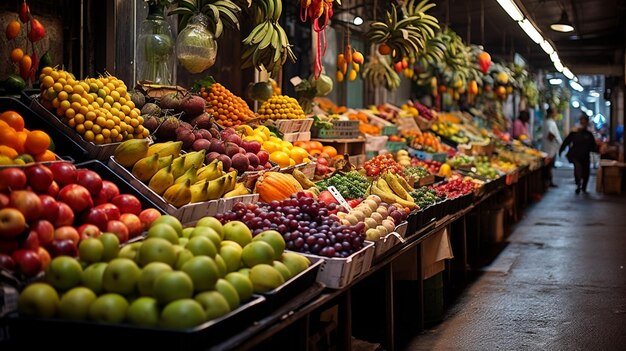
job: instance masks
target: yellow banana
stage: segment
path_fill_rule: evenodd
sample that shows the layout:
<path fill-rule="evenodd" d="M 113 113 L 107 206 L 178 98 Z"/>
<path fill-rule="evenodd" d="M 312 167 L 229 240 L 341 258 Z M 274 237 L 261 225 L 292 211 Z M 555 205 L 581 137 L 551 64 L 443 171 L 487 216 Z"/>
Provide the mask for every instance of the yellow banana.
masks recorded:
<path fill-rule="evenodd" d="M 236 184 L 235 188 L 229 192 L 226 193 L 222 196 L 225 198 L 229 198 L 231 197 L 250 194 L 249 190 L 246 187 L 244 182 L 241 182 Z"/>
<path fill-rule="evenodd" d="M 148 186 L 157 194 L 162 195 L 168 188 L 174 184 L 174 179 L 173 175 L 171 171 L 172 166 L 170 165 L 161 169 L 151 178 Z"/>
<path fill-rule="evenodd" d="M 386 182 L 394 193 L 401 198 L 406 199 L 410 198 L 410 196 L 406 190 L 402 186 L 399 182 L 398 179 L 399 177 L 389 172 L 385 172 L 384 177 L 385 182 Z"/>
<path fill-rule="evenodd" d="M 303 188 L 304 189 L 308 189 L 314 187 L 315 187 L 315 185 L 304 173 L 297 169 L 293 169 L 292 176 L 300 183 Z"/>
<path fill-rule="evenodd" d="M 180 207 L 190 203 L 191 199 L 191 191 L 190 189 L 191 183 L 189 179 L 183 183 L 174 184 L 167 189 L 163 195 L 164 200 L 172 205 L 176 207 Z"/>

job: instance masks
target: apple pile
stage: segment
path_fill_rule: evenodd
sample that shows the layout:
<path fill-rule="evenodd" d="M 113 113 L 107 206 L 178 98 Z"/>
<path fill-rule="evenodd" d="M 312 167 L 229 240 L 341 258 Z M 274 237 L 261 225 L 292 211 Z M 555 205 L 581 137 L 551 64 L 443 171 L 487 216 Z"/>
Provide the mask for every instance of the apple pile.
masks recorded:
<path fill-rule="evenodd" d="M 78 169 L 70 162 L 57 162 L 47 166 L 39 164 L 23 168 L 5 168 L 0 171 L 0 266 L 23 277 L 33 277 L 47 267 L 52 258 L 63 255 L 77 256 L 79 243 L 86 238 L 97 237 L 106 232 L 115 234 L 122 243 L 141 234 L 154 219 L 162 214 L 156 209 L 142 209 L 141 203 L 136 196 L 128 194 L 120 194 L 119 188 L 113 183 L 102 179 L 100 175 L 94 171 L 82 168 Z"/>
<path fill-rule="evenodd" d="M 45 272 L 45 281 L 30 284 L 21 293 L 17 303 L 20 316 L 29 317 L 59 318 L 172 329 L 184 329 L 191 328 L 228 313 L 250 299 L 255 292 L 264 292 L 275 288 L 307 268 L 311 262 L 305 257 L 296 253 L 284 252 L 285 243 L 280 234 L 274 231 L 266 231 L 253 238 L 250 230 L 244 223 L 235 221 L 222 225 L 215 217 L 204 217 L 191 227 L 184 228 L 175 216 L 163 215 L 153 221 L 144 240 L 130 243 L 120 248 L 117 236 L 106 232 L 97 238 L 88 238 L 80 243 L 78 259 L 62 255 L 53 259 Z"/>

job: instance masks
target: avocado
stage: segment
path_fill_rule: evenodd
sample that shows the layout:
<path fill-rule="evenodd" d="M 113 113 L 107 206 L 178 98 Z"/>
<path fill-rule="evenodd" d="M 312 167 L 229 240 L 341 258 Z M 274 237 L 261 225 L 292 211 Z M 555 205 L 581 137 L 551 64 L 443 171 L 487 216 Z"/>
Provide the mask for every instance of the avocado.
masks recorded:
<path fill-rule="evenodd" d="M 16 74 L 10 74 L 7 78 L 3 83 L 3 86 L 8 94 L 18 94 L 26 88 L 26 83 L 23 78 Z"/>

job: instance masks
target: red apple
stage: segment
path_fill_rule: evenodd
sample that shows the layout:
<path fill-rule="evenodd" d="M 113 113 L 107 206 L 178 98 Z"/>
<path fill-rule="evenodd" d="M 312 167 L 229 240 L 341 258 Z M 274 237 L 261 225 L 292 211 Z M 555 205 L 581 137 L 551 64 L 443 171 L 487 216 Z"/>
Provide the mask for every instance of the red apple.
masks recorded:
<path fill-rule="evenodd" d="M 0 171 L 0 191 L 11 190 L 17 190 L 24 189 L 27 183 L 27 179 L 26 175 L 22 169 L 18 168 L 6 168 Z"/>
<path fill-rule="evenodd" d="M 115 205 L 111 203 L 107 203 L 96 206 L 95 208 L 102 210 L 107 216 L 107 220 L 119 220 L 121 213 L 120 209 Z"/>
<path fill-rule="evenodd" d="M 7 254 L 1 253 L 0 254 L 0 268 L 3 268 L 7 270 L 12 271 L 15 269 L 15 262 L 11 256 Z"/>
<path fill-rule="evenodd" d="M 269 158 L 269 154 L 267 151 L 263 150 L 262 150 L 258 152 L 257 151 L 257 156 L 259 159 L 259 164 L 264 164 L 268 162 Z"/>
<path fill-rule="evenodd" d="M 42 205 L 43 210 L 40 218 L 53 222 L 58 216 L 59 208 L 59 203 L 55 199 L 55 198 L 49 195 L 39 195 Z"/>
<path fill-rule="evenodd" d="M 120 216 L 120 221 L 124 223 L 128 230 L 129 239 L 139 236 L 143 232 L 144 228 L 143 224 L 138 216 L 134 214 L 130 213 L 125 213 Z"/>
<path fill-rule="evenodd" d="M 39 273 L 42 269 L 42 263 L 40 258 L 36 251 L 32 250 L 25 249 L 21 249 L 13 252 L 12 257 L 16 264 L 16 270 L 20 272 L 24 275 L 28 277 L 32 277 Z"/>
<path fill-rule="evenodd" d="M 50 254 L 44 247 L 40 246 L 37 250 L 37 254 L 38 254 L 41 260 L 42 264 L 42 270 L 44 270 L 47 268 L 51 261 L 51 256 Z"/>
<path fill-rule="evenodd" d="M 9 196 L 8 196 L 5 194 L 0 193 L 0 209 L 7 207 L 8 207 L 10 200 Z"/>
<path fill-rule="evenodd" d="M 21 244 L 21 248 L 23 249 L 27 249 L 36 250 L 40 247 L 40 244 L 37 231 L 33 230 L 31 230 L 28 235 L 25 241 Z"/>
<path fill-rule="evenodd" d="M 0 239 L 13 239 L 20 235 L 26 228 L 26 220 L 23 214 L 18 210 L 14 208 L 5 208 L 0 210 Z"/>
<path fill-rule="evenodd" d="M 76 173 L 76 167 L 72 163 L 66 162 L 57 162 L 50 165 L 49 168 L 52 172 L 55 180 L 60 186 L 63 186 L 76 183 L 77 174 Z"/>
<path fill-rule="evenodd" d="M 60 240 L 54 239 L 46 248 L 49 253 L 51 257 L 57 257 L 63 255 L 72 257 L 76 257 L 78 254 L 77 246 L 73 241 L 69 239 L 64 239 Z"/>
<path fill-rule="evenodd" d="M 96 238 L 101 235 L 101 230 L 96 225 L 92 224 L 84 224 L 77 228 L 77 230 L 80 236 L 81 241 L 87 238 Z"/>
<path fill-rule="evenodd" d="M 76 173 L 76 184 L 84 186 L 88 190 L 90 194 L 94 195 L 94 196 L 98 194 L 102 188 L 103 182 L 99 174 L 94 171 L 87 169 L 78 169 Z"/>
<path fill-rule="evenodd" d="M 102 190 L 96 195 L 92 197 L 93 199 L 94 206 L 96 206 L 109 202 L 108 198 L 107 200 L 107 195 L 104 189 L 100 189 Z"/>
<path fill-rule="evenodd" d="M 47 192 L 54 178 L 52 171 L 46 166 L 42 165 L 35 165 L 26 168 L 24 172 L 26 175 L 28 181 L 28 185 L 34 190 L 40 193 L 44 193 Z"/>
<path fill-rule="evenodd" d="M 70 184 L 63 187 L 60 191 L 58 196 L 58 200 L 66 203 L 76 213 L 82 212 L 84 210 L 93 207 L 93 201 L 91 196 L 88 190 L 84 187 L 80 185 L 74 184 Z"/>
<path fill-rule="evenodd" d="M 52 221 L 55 227 L 65 226 L 73 224 L 75 217 L 74 213 L 70 206 L 63 202 L 58 201 L 58 205 L 59 205 L 57 218 L 53 221 Z"/>
<path fill-rule="evenodd" d="M 141 207 L 141 202 L 135 196 L 128 194 L 123 194 L 114 197 L 110 202 L 118 207 L 121 213 L 131 213 L 137 215 L 141 212 L 142 208 Z"/>
<path fill-rule="evenodd" d="M 37 194 L 31 191 L 25 190 L 20 190 L 18 191 L 13 191 L 10 196 L 10 201 L 9 206 L 18 210 L 22 213 L 28 222 L 38 219 L 43 213 L 43 208 L 41 200 Z"/>
<path fill-rule="evenodd" d="M 140 212 L 139 216 L 138 216 L 142 223 L 144 227 L 144 230 L 148 230 L 151 225 L 155 220 L 161 216 L 160 212 L 154 208 L 148 208 Z"/>
<path fill-rule="evenodd" d="M 45 192 L 49 195 L 55 198 L 57 197 L 60 190 L 60 188 L 57 182 L 56 181 L 52 181 L 47 191 Z"/>
<path fill-rule="evenodd" d="M 116 184 L 112 182 L 107 180 L 103 180 L 102 183 L 102 187 L 101 192 L 103 192 L 106 194 L 107 200 L 108 201 L 112 200 L 114 197 L 120 195 L 120 191 Z"/>
<path fill-rule="evenodd" d="M 46 220 L 39 220 L 33 223 L 32 223 L 30 227 L 33 231 L 37 232 L 39 243 L 42 247 L 48 244 L 54 239 L 54 233 L 55 229 L 53 225 L 50 221 Z"/>
<path fill-rule="evenodd" d="M 17 239 L 7 239 L 3 240 L 0 240 L 0 253 L 3 253 L 10 254 L 19 248 L 19 243 Z"/>
<path fill-rule="evenodd" d="M 54 240 L 69 240 L 73 241 L 75 245 L 78 245 L 79 239 L 80 241 L 80 236 L 76 228 L 75 228 L 71 226 L 63 226 L 55 229 L 54 236 Z"/>
<path fill-rule="evenodd" d="M 104 209 L 93 207 L 84 212 L 81 218 L 82 223 L 90 224 L 94 224 L 102 231 L 106 230 L 107 226 L 107 222 L 109 221 L 108 217 Z"/>
<path fill-rule="evenodd" d="M 110 220 L 107 224 L 106 232 L 108 232 L 113 233 L 117 235 L 120 242 L 121 243 L 128 241 L 129 237 L 129 231 L 125 224 L 122 222 L 118 220 Z"/>

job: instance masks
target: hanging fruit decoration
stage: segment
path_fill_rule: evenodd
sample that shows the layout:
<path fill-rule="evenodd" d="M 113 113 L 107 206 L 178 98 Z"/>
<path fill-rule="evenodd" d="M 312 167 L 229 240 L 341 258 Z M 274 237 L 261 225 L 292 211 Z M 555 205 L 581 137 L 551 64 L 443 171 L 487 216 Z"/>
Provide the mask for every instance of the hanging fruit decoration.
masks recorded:
<path fill-rule="evenodd" d="M 314 76 L 317 80 L 323 71 L 322 59 L 325 54 L 327 46 L 326 37 L 326 28 L 333 14 L 333 10 L 332 6 L 334 1 L 341 5 L 340 0 L 300 0 L 301 7 L 300 12 L 301 21 L 305 23 L 309 17 L 312 21 L 313 29 L 317 34 L 317 39 L 314 66 Z"/>
<path fill-rule="evenodd" d="M 487 73 L 492 63 L 490 55 L 486 52 L 482 51 L 478 56 L 478 61 L 481 71 L 485 74 Z"/>
<path fill-rule="evenodd" d="M 337 71 L 336 78 L 338 82 L 342 82 L 346 77 L 350 81 L 354 81 L 357 77 L 360 70 L 360 65 L 364 64 L 364 57 L 362 53 L 353 48 L 350 44 L 350 31 L 346 30 L 347 35 L 345 39 L 346 45 L 345 43 L 343 53 L 338 54 L 337 59 Z"/>

